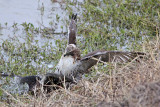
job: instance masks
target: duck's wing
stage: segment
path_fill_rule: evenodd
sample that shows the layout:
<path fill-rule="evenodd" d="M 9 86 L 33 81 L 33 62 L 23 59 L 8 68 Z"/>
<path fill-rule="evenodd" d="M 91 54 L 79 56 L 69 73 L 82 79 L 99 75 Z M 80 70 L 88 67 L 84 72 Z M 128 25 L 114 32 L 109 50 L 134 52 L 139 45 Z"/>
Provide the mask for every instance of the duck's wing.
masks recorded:
<path fill-rule="evenodd" d="M 85 71 L 92 67 L 93 66 L 99 61 L 100 62 L 118 62 L 122 63 L 124 62 L 128 62 L 139 57 L 141 58 L 146 54 L 142 52 L 130 52 L 114 51 L 105 51 L 101 50 L 99 51 L 95 51 L 88 54 L 83 57 L 82 58 L 80 62 L 81 62 L 80 64 L 81 70 L 82 68 L 84 72 Z"/>
<path fill-rule="evenodd" d="M 69 40 L 68 44 L 75 44 L 76 46 L 76 37 L 77 29 L 76 22 L 77 14 L 72 14 L 71 20 L 68 30 Z"/>
<path fill-rule="evenodd" d="M 51 73 L 47 73 L 45 76 L 44 80 L 42 80 L 44 86 L 43 87 L 46 92 L 47 90 L 47 93 L 51 92 L 53 90 L 59 89 L 60 87 L 64 87 L 68 88 L 70 84 L 75 83 L 73 80 L 74 79 L 69 78 L 66 76 L 61 75 L 59 74 Z"/>
<path fill-rule="evenodd" d="M 34 94 L 35 86 L 36 88 L 41 87 L 42 84 L 43 87 L 45 92 L 46 90 L 47 92 L 47 93 L 52 91 L 53 90 L 59 89 L 59 87 L 63 87 L 64 86 L 63 84 L 64 82 L 67 83 L 65 82 L 70 83 L 75 83 L 73 80 L 73 79 L 66 77 L 65 77 L 62 75 L 57 74 L 53 73 L 49 73 L 45 74 L 41 79 L 39 76 L 26 76 L 21 78 L 20 80 L 20 84 L 24 84 L 27 83 L 29 87 L 29 91 L 33 94 Z"/>
<path fill-rule="evenodd" d="M 29 87 L 29 91 L 34 92 L 35 85 L 36 86 L 40 86 L 39 80 L 40 82 L 41 78 L 38 76 L 24 76 L 26 77 L 22 77 L 20 80 L 20 84 L 24 84 L 27 83 Z M 34 94 L 33 92 L 32 94 Z"/>
<path fill-rule="evenodd" d="M 46 82 L 46 85 L 48 81 L 52 81 L 55 85 L 56 84 L 66 81 L 64 82 L 74 82 L 73 79 L 69 78 L 69 77 L 58 74 L 54 73 L 47 73 L 45 76 L 44 85 Z"/>

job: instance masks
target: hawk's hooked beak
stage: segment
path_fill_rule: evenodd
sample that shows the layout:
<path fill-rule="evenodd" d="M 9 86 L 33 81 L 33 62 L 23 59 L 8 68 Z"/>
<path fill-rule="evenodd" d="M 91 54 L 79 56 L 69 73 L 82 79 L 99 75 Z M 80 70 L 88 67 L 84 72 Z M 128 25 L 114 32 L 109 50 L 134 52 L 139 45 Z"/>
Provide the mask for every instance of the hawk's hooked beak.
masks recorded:
<path fill-rule="evenodd" d="M 72 57 L 74 55 L 72 51 L 70 52 L 68 52 L 64 54 L 64 57 L 67 56 L 71 55 Z"/>

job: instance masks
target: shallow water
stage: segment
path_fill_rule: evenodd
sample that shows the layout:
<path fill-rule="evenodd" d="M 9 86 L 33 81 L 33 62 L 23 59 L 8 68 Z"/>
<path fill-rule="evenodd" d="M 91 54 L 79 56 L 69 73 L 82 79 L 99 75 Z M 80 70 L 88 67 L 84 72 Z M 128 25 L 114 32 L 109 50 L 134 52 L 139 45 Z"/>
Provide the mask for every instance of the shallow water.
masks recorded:
<path fill-rule="evenodd" d="M 65 16 L 67 16 L 68 18 L 68 15 L 65 15 L 66 13 L 65 9 L 60 7 L 66 4 L 61 3 L 61 4 L 56 2 L 54 3 L 53 3 L 49 0 L 26 0 L 11 0 L 7 1 L 5 0 L 1 0 L 0 3 L 0 13 L 2 17 L 1 16 L 0 21 L 3 27 L 6 22 L 9 25 L 7 26 L 11 26 L 15 23 L 22 24 L 23 22 L 32 23 L 34 26 L 39 27 L 39 23 L 41 23 L 45 26 L 49 26 L 49 23 L 55 21 L 56 15 L 59 15 L 61 19 L 66 18 Z M 56 30 L 60 30 L 58 27 Z"/>
<path fill-rule="evenodd" d="M 51 44 L 54 48 L 55 46 L 55 40 L 65 38 L 67 38 L 65 34 L 63 34 L 63 32 L 67 32 L 67 25 L 66 20 L 68 20 L 68 15 L 66 10 L 65 9 L 65 3 L 59 2 L 51 2 L 51 0 L 33 0 L 35 1 L 29 0 L 11 0 L 7 1 L 5 0 L 1 0 L 0 3 L 0 15 L 1 13 L 0 22 L 0 47 L 1 47 L 3 42 L 7 40 L 14 43 L 14 45 L 17 44 L 22 43 L 26 43 L 26 39 L 28 38 L 28 35 L 26 34 L 24 26 L 21 24 L 25 23 L 29 23 L 33 25 L 34 27 L 39 29 L 39 31 L 44 28 L 51 29 L 51 33 L 43 35 L 43 33 L 39 32 L 40 33 L 35 33 L 33 34 L 32 43 L 33 45 L 38 44 L 39 47 L 41 47 L 45 45 L 46 43 Z M 7 61 L 7 56 L 6 56 L 4 51 L 2 49 L 1 52 L 4 56 Z M 57 21 L 57 17 L 59 18 Z M 37 43 L 35 42 L 38 41 Z"/>
<path fill-rule="evenodd" d="M 67 13 L 64 8 L 61 8 L 66 4 L 55 2 L 53 3 L 49 0 L 33 0 L 35 1 L 29 0 L 11 0 L 7 1 L 5 0 L 1 0 L 0 3 L 0 13 L 1 15 L 0 22 L 2 30 L 1 28 L 0 32 L 0 43 L 1 45 L 2 41 L 7 39 L 15 37 L 19 38 L 21 42 L 22 42 L 26 41 L 22 39 L 25 35 L 23 31 L 23 26 L 20 24 L 26 23 L 24 22 L 33 24 L 35 28 L 52 27 L 53 27 L 56 33 L 67 32 L 66 23 L 64 23 L 64 20 L 68 19 L 68 15 L 66 15 Z M 39 40 L 41 45 L 44 43 L 49 41 L 49 39 L 44 39 L 44 37 L 42 42 L 41 35 L 42 34 L 36 34 L 38 35 L 34 35 L 36 40 Z M 56 16 L 60 17 L 59 18 L 59 21 L 56 20 Z M 13 27 L 13 25 L 16 25 L 16 27 Z M 52 24 L 52 25 L 50 24 L 51 22 Z M 60 27 L 63 26 L 63 28 Z M 52 42 L 54 42 L 53 39 Z"/>

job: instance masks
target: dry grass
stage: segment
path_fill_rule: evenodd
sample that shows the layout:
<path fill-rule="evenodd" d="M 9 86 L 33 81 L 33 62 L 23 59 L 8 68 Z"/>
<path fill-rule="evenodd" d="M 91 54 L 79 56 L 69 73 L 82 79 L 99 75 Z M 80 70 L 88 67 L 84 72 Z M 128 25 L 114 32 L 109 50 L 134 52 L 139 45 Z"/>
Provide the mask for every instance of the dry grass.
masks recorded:
<path fill-rule="evenodd" d="M 97 105 L 101 107 L 104 106 L 116 107 L 114 106 L 120 107 L 124 106 L 125 107 L 135 107 L 133 106 L 140 107 L 155 107 L 160 106 L 159 101 L 160 103 L 160 62 L 159 57 L 160 59 L 160 54 L 159 52 L 160 46 L 158 41 L 154 43 L 153 41 L 151 42 L 144 43 L 144 51 L 149 54 L 146 55 L 148 56 L 138 63 L 134 61 L 131 62 L 125 65 L 112 64 L 112 69 L 105 70 L 94 76 L 89 79 L 85 79 L 85 78 L 78 82 L 78 84 L 74 85 L 68 89 L 66 89 L 62 88 L 51 93 L 47 95 L 46 94 L 42 94 L 37 96 L 31 96 L 27 94 L 27 95 L 15 97 L 11 96 L 10 97 L 8 104 L 6 102 L 6 104 L 2 103 L 2 105 L 7 106 L 9 103 L 9 105 L 14 106 L 32 106 L 41 107 L 45 106 L 47 107 L 51 106 L 58 107 L 64 106 L 68 107 L 73 106 L 95 106 Z"/>

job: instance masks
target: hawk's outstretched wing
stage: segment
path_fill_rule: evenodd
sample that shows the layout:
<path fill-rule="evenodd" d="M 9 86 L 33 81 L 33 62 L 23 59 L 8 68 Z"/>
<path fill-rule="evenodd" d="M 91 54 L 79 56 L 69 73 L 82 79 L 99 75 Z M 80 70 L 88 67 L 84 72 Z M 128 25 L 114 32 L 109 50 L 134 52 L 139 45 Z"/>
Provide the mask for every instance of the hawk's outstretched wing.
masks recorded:
<path fill-rule="evenodd" d="M 142 57 L 146 54 L 142 52 L 130 52 L 114 51 L 109 51 L 99 50 L 101 51 L 97 50 L 99 51 L 95 51 L 88 54 L 83 57 L 82 57 L 80 65 L 80 69 L 82 69 L 84 71 L 88 70 L 90 68 L 96 64 L 98 62 L 96 61 L 111 62 L 118 62 L 122 63 L 124 62 L 128 62 L 136 58 L 137 57 L 143 58 Z"/>
<path fill-rule="evenodd" d="M 77 27 L 76 22 L 77 14 L 73 14 L 71 20 L 68 31 L 69 39 L 68 44 L 75 44 L 76 46 L 76 39 Z"/>

